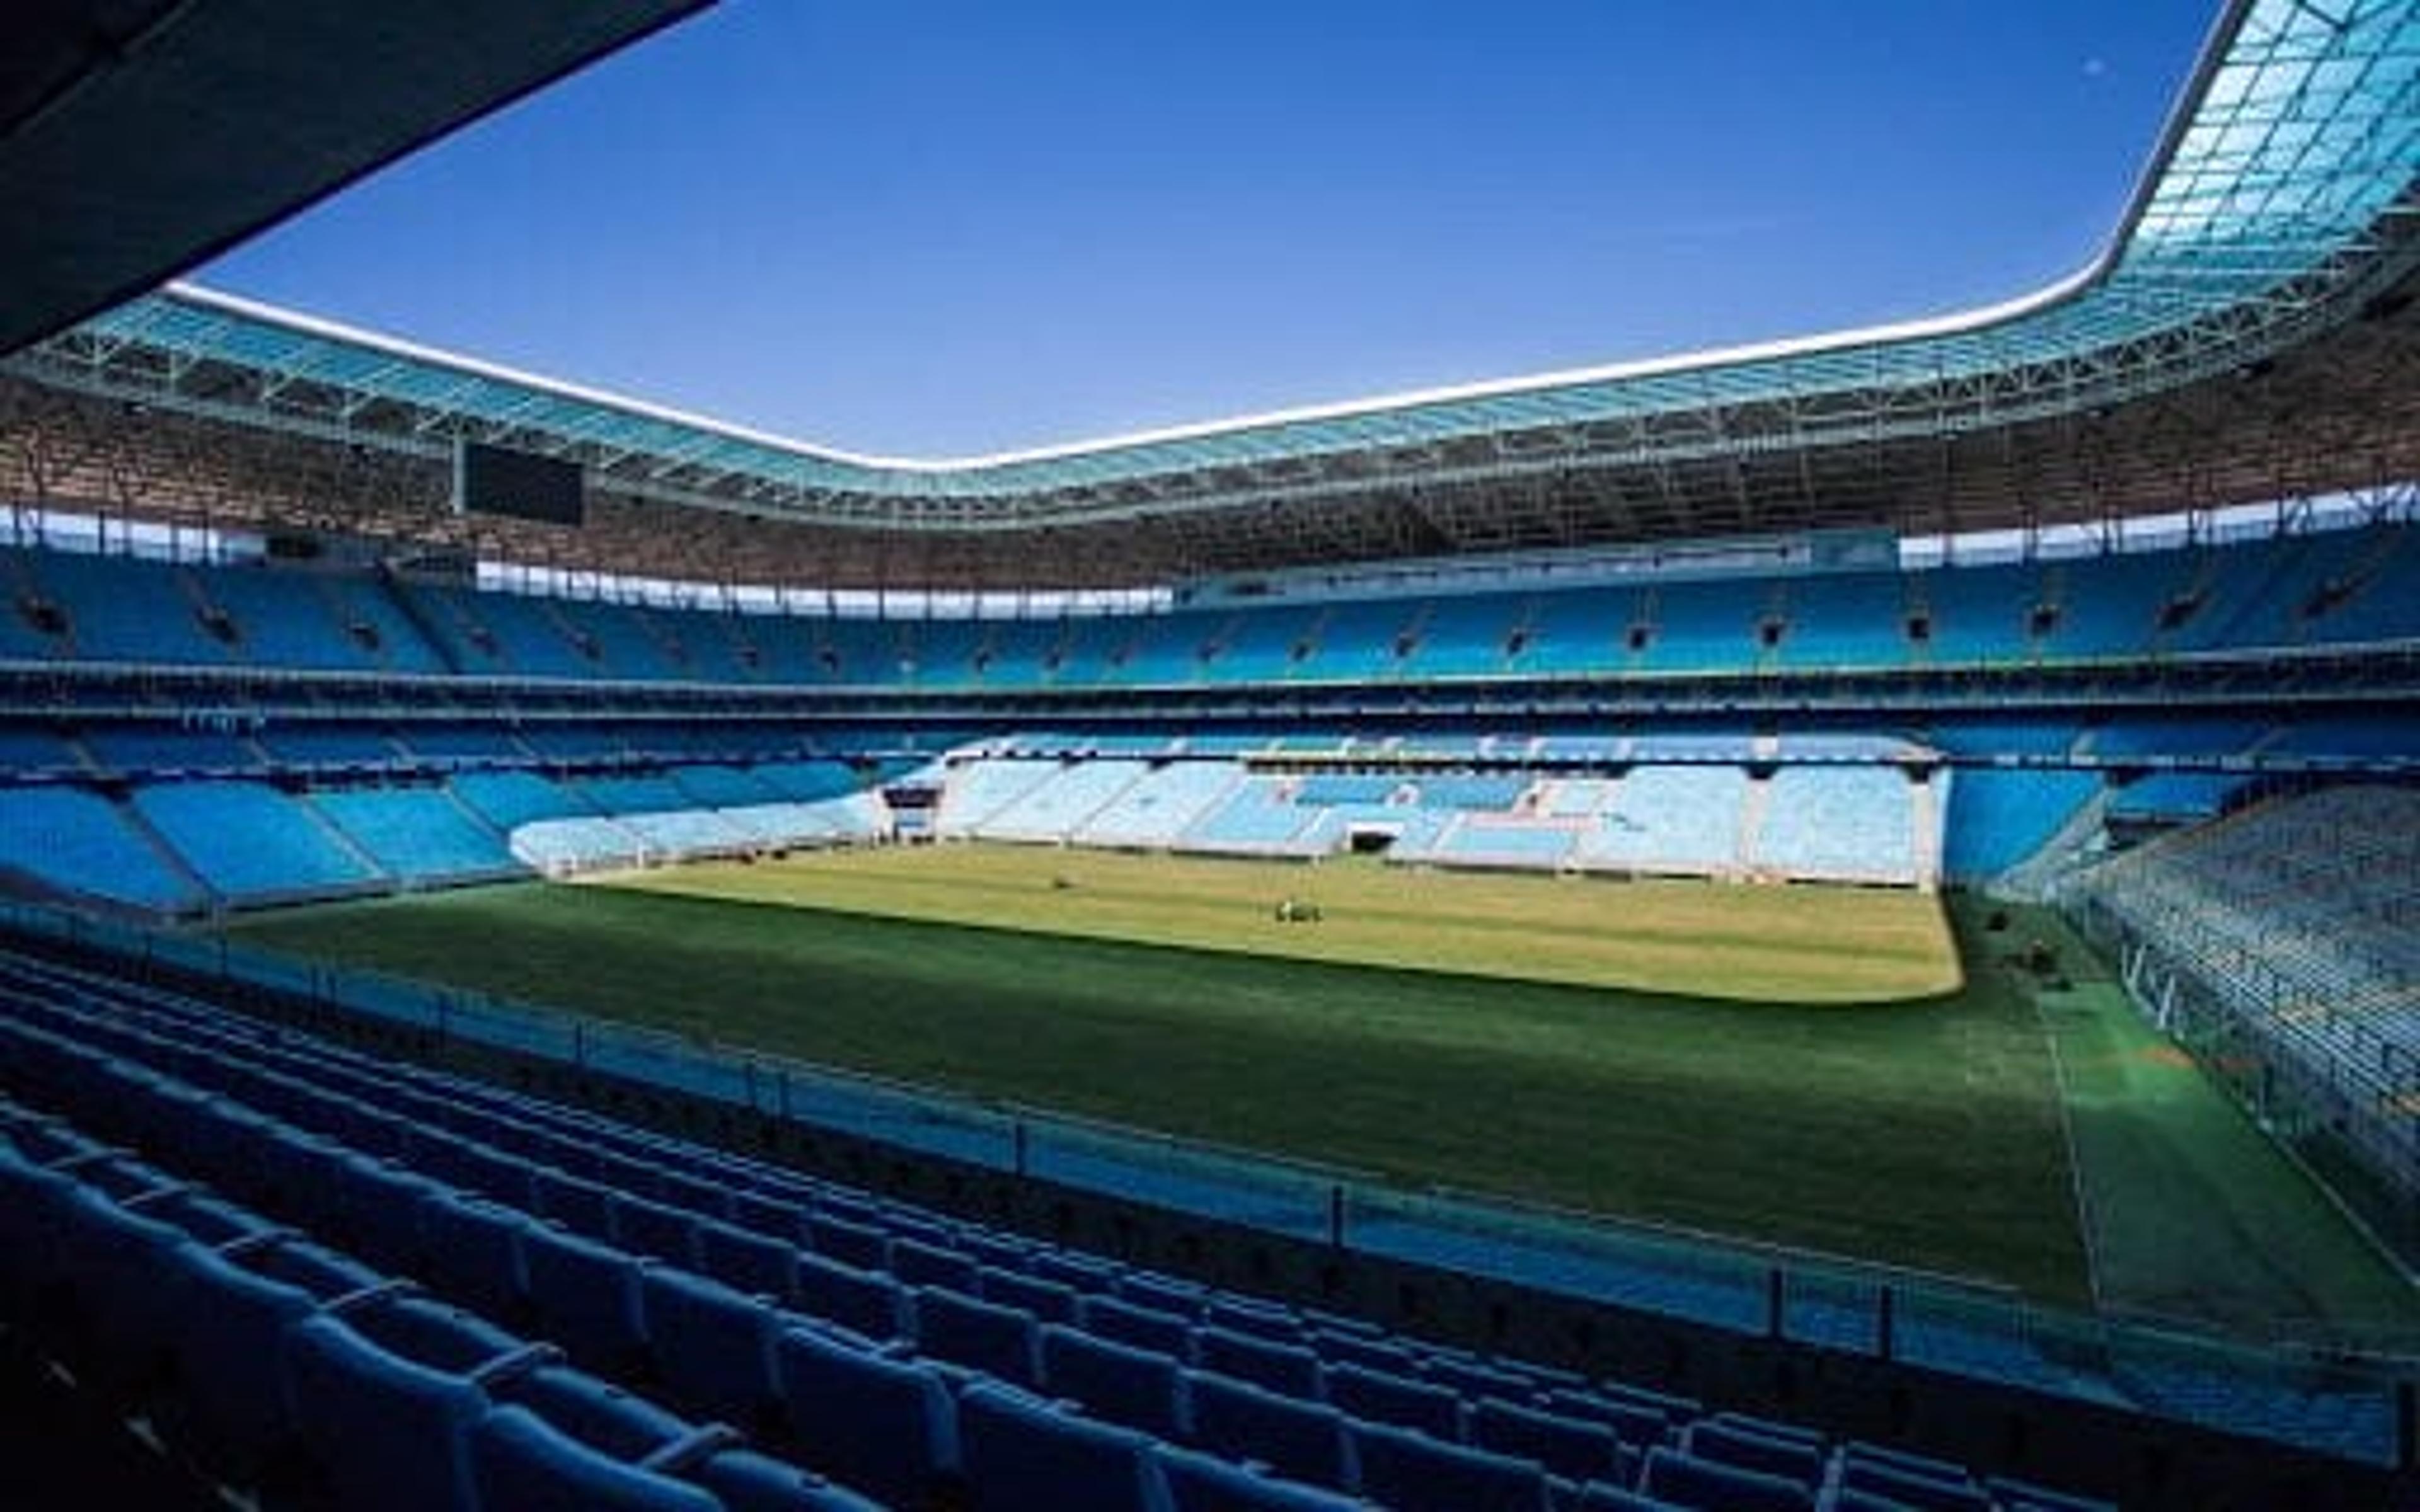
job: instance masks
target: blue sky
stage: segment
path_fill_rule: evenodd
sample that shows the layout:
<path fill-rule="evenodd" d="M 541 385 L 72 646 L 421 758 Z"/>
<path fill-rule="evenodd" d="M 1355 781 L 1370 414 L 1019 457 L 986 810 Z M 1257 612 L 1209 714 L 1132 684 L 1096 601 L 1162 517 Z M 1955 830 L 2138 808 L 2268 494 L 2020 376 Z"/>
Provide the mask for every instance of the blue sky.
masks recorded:
<path fill-rule="evenodd" d="M 1933 314 L 2024 293 L 2080 266 L 2114 225 L 2213 15 L 2214 0 L 1213 0 L 731 1 L 416 155 L 200 270 L 202 283 L 535 371 L 853 450 L 923 456 L 972 454 Z"/>

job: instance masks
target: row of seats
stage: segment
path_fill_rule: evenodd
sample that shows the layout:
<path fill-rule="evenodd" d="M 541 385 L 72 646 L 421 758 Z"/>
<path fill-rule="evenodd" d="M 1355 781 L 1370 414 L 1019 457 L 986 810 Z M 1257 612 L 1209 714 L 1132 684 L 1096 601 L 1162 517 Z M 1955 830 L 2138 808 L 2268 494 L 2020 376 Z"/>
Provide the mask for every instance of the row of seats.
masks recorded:
<path fill-rule="evenodd" d="M 286 1210 L 492 1317 L 529 1322 L 598 1374 L 642 1380 L 689 1409 L 768 1428 L 818 1472 L 899 1505 L 963 1477 L 977 1506 L 1343 1506 L 1356 1495 L 1403 1508 L 1882 1505 L 1866 1488 L 1875 1476 L 1913 1476 L 1946 1506 L 2054 1505 L 2047 1491 L 1980 1484 L 1959 1469 L 1863 1446 L 1837 1448 L 1787 1425 L 1723 1416 L 1654 1393 L 1411 1344 L 1346 1319 L 1253 1303 L 875 1202 L 846 1190 L 695 1150 L 449 1079 L 388 1068 L 147 995 L 135 999 L 21 964 L 18 990 L 51 989 L 9 1037 L 63 1055 L 141 1060 L 151 1076 L 193 1075 L 200 1085 L 141 1112 L 122 1084 L 90 1102 L 105 1116 L 182 1129 L 197 1103 L 231 1100 L 292 1124 L 285 1140 L 241 1141 L 219 1165 L 256 1181 Z M 69 990 L 110 1003 L 88 1010 L 62 1003 Z M 214 1142 L 188 1137 L 179 1144 L 207 1160 Z"/>
<path fill-rule="evenodd" d="M 1416 598 L 1182 609 L 1146 615 L 1001 621 L 796 618 L 554 599 L 317 571 L 165 563 L 12 549 L 0 580 L 15 585 L 13 612 L 0 613 L 0 657 L 243 665 L 577 680 L 998 688 L 1497 675 L 1903 668 L 2409 641 L 2420 634 L 2411 599 L 2392 587 L 2420 551 L 2411 526 L 2387 525 L 2267 541 L 2041 563 L 1582 586 Z"/>
<path fill-rule="evenodd" d="M 224 1482 L 268 1491 L 275 1503 L 399 1512 L 565 1507 L 664 1512 L 878 1512 L 878 1505 L 752 1448 L 728 1425 L 694 1423 L 566 1363 L 560 1350 L 520 1336 L 314 1240 L 147 1159 L 97 1141 L 61 1117 L 0 1097 L 0 1308 L 72 1364 L 79 1381 L 140 1411 L 157 1433 Z M 11 1048 L 29 1058 L 28 1082 L 75 1084 L 69 1102 L 123 1096 L 131 1122 L 178 1104 L 240 1122 L 240 1110 L 198 1102 L 189 1088 L 124 1061 L 20 1031 Z M 149 1142 L 164 1154 L 190 1125 Z"/>

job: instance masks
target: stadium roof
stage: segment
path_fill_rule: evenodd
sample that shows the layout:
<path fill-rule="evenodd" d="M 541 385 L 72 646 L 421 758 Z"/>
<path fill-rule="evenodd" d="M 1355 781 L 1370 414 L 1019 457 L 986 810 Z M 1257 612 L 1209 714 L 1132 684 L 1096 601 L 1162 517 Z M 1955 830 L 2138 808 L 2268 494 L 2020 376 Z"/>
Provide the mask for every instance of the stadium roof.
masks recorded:
<path fill-rule="evenodd" d="M 0 203 L 12 207 L 0 228 L 0 352 L 9 351 L 144 290 L 421 144 L 702 6 L 706 0 L 433 0 L 378 6 L 303 0 L 20 0 L 10 8 L 0 62 Z"/>
<path fill-rule="evenodd" d="M 2049 288 L 1986 309 L 1876 329 L 1322 407 L 995 456 L 933 461 L 874 457 L 783 440 L 184 286 L 139 299 L 10 361 L 11 370 L 47 384 L 343 442 L 439 455 L 459 435 L 579 458 L 604 494 L 793 524 L 830 574 L 894 578 L 902 556 L 937 581 L 960 581 L 1004 532 L 1046 532 L 1065 550 L 1056 571 L 1103 580 L 1314 561 L 1821 526 L 1989 528 L 2375 485 L 2420 476 L 2409 292 L 2420 257 L 2420 0 L 2230 0 L 2119 225 L 2093 263 Z"/>

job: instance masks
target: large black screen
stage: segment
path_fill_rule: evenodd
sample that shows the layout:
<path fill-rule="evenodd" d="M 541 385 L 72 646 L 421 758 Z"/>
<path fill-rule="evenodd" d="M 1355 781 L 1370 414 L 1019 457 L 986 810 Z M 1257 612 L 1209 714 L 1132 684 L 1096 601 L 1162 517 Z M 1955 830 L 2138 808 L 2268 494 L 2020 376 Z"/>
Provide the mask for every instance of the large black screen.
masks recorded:
<path fill-rule="evenodd" d="M 584 482 L 581 467 L 575 463 L 465 440 L 457 451 L 455 506 L 458 512 L 502 516 L 573 527 L 584 523 Z"/>

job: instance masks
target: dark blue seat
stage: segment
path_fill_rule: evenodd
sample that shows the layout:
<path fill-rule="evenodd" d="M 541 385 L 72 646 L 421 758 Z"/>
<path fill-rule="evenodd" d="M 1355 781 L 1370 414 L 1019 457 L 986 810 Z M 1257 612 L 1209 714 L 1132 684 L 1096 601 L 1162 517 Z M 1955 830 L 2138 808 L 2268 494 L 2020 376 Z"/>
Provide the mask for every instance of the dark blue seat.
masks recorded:
<path fill-rule="evenodd" d="M 1036 1323 L 1029 1314 L 940 1288 L 919 1288 L 910 1294 L 919 1353 L 1007 1381 L 1030 1387 L 1040 1379 Z"/>
<path fill-rule="evenodd" d="M 939 1376 L 929 1365 L 886 1357 L 814 1330 L 791 1329 L 780 1337 L 775 1350 L 783 1425 L 804 1461 L 858 1490 L 900 1506 L 923 1505 L 941 1477 L 956 1471 L 959 1460 L 955 1411 Z"/>
<path fill-rule="evenodd" d="M 1547 1392 L 1543 1404 L 1545 1410 L 1562 1416 L 1601 1423 L 1617 1431 L 1624 1443 L 1646 1450 L 1667 1441 L 1672 1415 L 1664 1408 L 1634 1400 L 1610 1397 L 1590 1390 L 1559 1390 Z"/>
<path fill-rule="evenodd" d="M 968 1390 L 960 1401 L 961 1447 L 970 1505 L 977 1512 L 1063 1512 L 1080 1507 L 1089 1512 L 1168 1512 L 1167 1490 L 1149 1438 L 1133 1430 L 1100 1423 L 1009 1388 L 985 1385 Z"/>
<path fill-rule="evenodd" d="M 427 1210 L 447 1200 L 476 1200 L 458 1197 L 446 1185 L 418 1171 L 381 1161 L 374 1161 L 355 1168 L 353 1178 L 340 1198 L 342 1228 L 348 1251 L 391 1271 L 419 1275 L 435 1251 L 424 1226 Z"/>
<path fill-rule="evenodd" d="M 525 1408 L 505 1405 L 489 1413 L 472 1435 L 472 1455 L 478 1495 L 485 1507 L 520 1512 L 723 1512 L 721 1501 L 699 1487 L 613 1458 L 558 1431 Z"/>
<path fill-rule="evenodd" d="M 1548 1512 L 1548 1478 L 1534 1461 L 1439 1441 L 1412 1430 L 1381 1424 L 1355 1424 L 1351 1431 L 1359 1473 L 1358 1489 L 1363 1495 L 1402 1512 Z"/>
<path fill-rule="evenodd" d="M 1349 1365 L 1330 1365 L 1324 1369 L 1326 1399 L 1353 1417 L 1413 1429 L 1437 1439 L 1457 1443 L 1464 1438 L 1464 1411 L 1461 1399 L 1452 1390 L 1434 1383 Z"/>
<path fill-rule="evenodd" d="M 1359 1512 L 1369 1504 L 1357 1496 L 1271 1476 L 1218 1456 L 1164 1445 L 1156 1452 L 1174 1512 Z"/>
<path fill-rule="evenodd" d="M 1056 1281 L 1041 1279 L 1015 1271 L 985 1266 L 981 1274 L 981 1295 L 987 1301 L 1022 1309 L 1044 1322 L 1071 1323 L 1076 1322 L 1080 1293 L 1074 1288 Z"/>
<path fill-rule="evenodd" d="M 488 1388 L 490 1399 L 499 1405 L 509 1403 L 528 1409 L 561 1432 L 614 1458 L 633 1461 L 644 1459 L 684 1439 L 692 1429 L 687 1421 L 658 1405 L 578 1368 L 555 1364 L 541 1363 L 491 1383 Z"/>
<path fill-rule="evenodd" d="M 1356 1484 L 1352 1449 L 1343 1414 L 1331 1406 L 1278 1394 L 1255 1383 L 1199 1371 L 1185 1374 L 1188 1440 L 1197 1446 L 1234 1459 L 1264 1464 L 1281 1475 L 1344 1489 Z"/>
<path fill-rule="evenodd" d="M 1184 1317 L 1190 1321 L 1200 1322 L 1207 1289 L 1195 1283 L 1144 1271 L 1125 1271 L 1118 1273 L 1113 1283 L 1116 1295 L 1123 1301 Z"/>
<path fill-rule="evenodd" d="M 611 1204 L 613 1243 L 631 1254 L 686 1268 L 694 1266 L 698 1218 L 692 1213 L 660 1202 L 618 1193 Z"/>
<path fill-rule="evenodd" d="M 1799 1436 L 1779 1437 L 1757 1426 L 1732 1419 L 1706 1419 L 1694 1424 L 1683 1433 L 1680 1446 L 1695 1457 L 1788 1479 L 1811 1489 L 1823 1476 L 1824 1457 L 1821 1450 Z"/>
<path fill-rule="evenodd" d="M 810 1246 L 817 1254 L 862 1270 L 888 1272 L 890 1239 L 881 1229 L 825 1211 L 812 1211 L 804 1215 L 803 1223 Z"/>
<path fill-rule="evenodd" d="M 799 1250 L 795 1241 L 771 1238 L 729 1221 L 711 1219 L 700 1222 L 696 1233 L 697 1271 L 744 1292 L 766 1294 L 786 1303 L 794 1296 L 797 1285 Z"/>
<path fill-rule="evenodd" d="M 187 1245 L 178 1252 L 179 1266 L 172 1295 L 175 1319 L 168 1335 L 175 1371 L 183 1387 L 177 1396 L 178 1433 L 238 1478 L 247 1477 L 277 1456 L 294 1433 L 285 1365 L 285 1338 L 291 1328 L 315 1311 L 318 1299 L 302 1286 L 263 1276 L 215 1252 Z"/>
<path fill-rule="evenodd" d="M 1541 1383 L 1537 1377 L 1517 1369 L 1451 1354 L 1440 1353 L 1426 1355 L 1420 1363 L 1423 1375 L 1467 1399 L 1494 1398 L 1517 1401 L 1534 1396 Z"/>
<path fill-rule="evenodd" d="M 1183 1430 L 1180 1404 L 1180 1366 L 1166 1355 L 1091 1335 L 1059 1324 L 1044 1324 L 1040 1330 L 1041 1384 L 1051 1396 L 1072 1400 L 1095 1416 L 1146 1431 L 1163 1439 L 1179 1439 Z"/>
<path fill-rule="evenodd" d="M 492 1318 L 514 1319 L 523 1314 L 529 1291 L 521 1240 L 536 1227 L 524 1213 L 470 1195 L 444 1194 L 420 1207 L 418 1220 L 422 1257 L 411 1272 L 446 1294 Z"/>
<path fill-rule="evenodd" d="M 398 1358 L 366 1341 L 335 1319 L 309 1317 L 288 1331 L 286 1361 L 300 1435 L 341 1506 L 351 1512 L 443 1512 L 448 1508 L 476 1509 L 468 1444 L 472 1428 L 489 1411 L 486 1396 L 472 1381 Z"/>
<path fill-rule="evenodd" d="M 729 1450 L 710 1457 L 686 1473 L 712 1493 L 728 1512 L 887 1512 L 879 1504 L 821 1477 L 768 1457 L 747 1450 Z"/>
<path fill-rule="evenodd" d="M 630 1368 L 643 1357 L 646 1344 L 641 1291 L 643 1261 L 619 1250 L 552 1227 L 532 1226 L 522 1232 L 521 1246 L 529 1307 L 540 1335 L 568 1350 L 573 1358 L 613 1376 Z"/>
<path fill-rule="evenodd" d="M 1813 1501 L 1807 1488 L 1794 1480 L 1698 1458 L 1669 1447 L 1660 1447 L 1650 1453 L 1638 1489 L 1660 1500 L 1702 1512 L 1807 1512 Z"/>
<path fill-rule="evenodd" d="M 1991 1496 L 1969 1476 L 1950 1466 L 1929 1471 L 1867 1455 L 1844 1455 L 1838 1484 L 1842 1494 L 1855 1494 L 1924 1512 L 1984 1512 L 1993 1504 Z"/>
<path fill-rule="evenodd" d="M 973 1259 L 958 1251 L 914 1239 L 894 1238 L 890 1244 L 890 1273 L 903 1285 L 912 1287 L 938 1287 L 973 1296 L 980 1286 L 980 1268 Z"/>
<path fill-rule="evenodd" d="M 651 1356 L 658 1375 L 673 1396 L 689 1409 L 745 1426 L 759 1422 L 775 1401 L 774 1346 L 782 1327 L 780 1316 L 766 1301 L 686 1272 L 658 1266 L 644 1272 L 642 1291 Z"/>
<path fill-rule="evenodd" d="M 1206 1324 L 1196 1331 L 1193 1360 L 1202 1367 L 1233 1378 L 1253 1381 L 1288 1396 L 1317 1398 L 1322 1389 L 1322 1365 L 1316 1351 L 1303 1346 L 1278 1342 Z"/>
<path fill-rule="evenodd" d="M 1555 1475 L 1579 1482 L 1625 1478 L 1621 1438 L 1611 1427 L 1511 1403 L 1484 1399 L 1471 1410 L 1468 1441 L 1481 1448 L 1535 1460 Z"/>
<path fill-rule="evenodd" d="M 1184 1317 L 1102 1295 L 1086 1295 L 1079 1304 L 1078 1323 L 1087 1333 L 1163 1353 L 1183 1362 L 1191 1362 L 1195 1326 Z"/>
<path fill-rule="evenodd" d="M 809 1316 L 847 1330 L 876 1344 L 902 1337 L 906 1297 L 890 1276 L 862 1271 L 818 1254 L 800 1253 L 796 1261 L 798 1283 L 794 1297 L 796 1307 Z"/>
<path fill-rule="evenodd" d="M 539 1167 L 532 1169 L 530 1212 L 573 1232 L 601 1241 L 611 1236 L 614 1189 L 600 1182 L 566 1172 Z"/>

